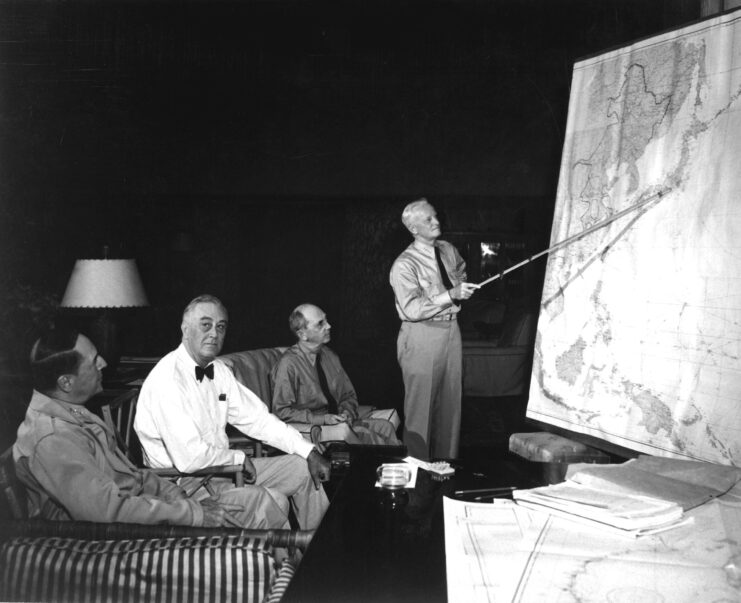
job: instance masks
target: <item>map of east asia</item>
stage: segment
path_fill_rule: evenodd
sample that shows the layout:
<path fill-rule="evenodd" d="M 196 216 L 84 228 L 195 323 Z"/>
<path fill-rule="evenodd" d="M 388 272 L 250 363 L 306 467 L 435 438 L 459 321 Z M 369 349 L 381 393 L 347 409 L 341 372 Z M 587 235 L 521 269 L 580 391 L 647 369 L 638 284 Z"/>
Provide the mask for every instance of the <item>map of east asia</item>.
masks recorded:
<path fill-rule="evenodd" d="M 737 12 L 589 59 L 575 64 L 551 244 L 584 230 L 631 206 L 634 210 L 549 256 L 539 320 L 527 416 L 650 454 L 700 459 L 741 466 L 741 15 Z"/>

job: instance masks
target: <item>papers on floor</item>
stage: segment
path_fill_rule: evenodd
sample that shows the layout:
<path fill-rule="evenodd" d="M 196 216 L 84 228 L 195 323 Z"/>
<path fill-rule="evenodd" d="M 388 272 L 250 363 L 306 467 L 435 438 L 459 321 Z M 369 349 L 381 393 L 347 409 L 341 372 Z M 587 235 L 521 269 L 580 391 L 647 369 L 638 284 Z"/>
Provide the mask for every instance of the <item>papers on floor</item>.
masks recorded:
<path fill-rule="evenodd" d="M 626 535 L 635 537 L 667 530 L 687 522 L 684 512 L 725 493 L 739 481 L 741 473 L 738 469 L 700 462 L 650 457 L 641 457 L 619 465 L 596 465 L 580 464 L 570 467 L 565 482 L 545 487 L 513 491 L 513 497 L 517 503 L 531 509 L 556 515 L 578 522 L 588 523 Z"/>

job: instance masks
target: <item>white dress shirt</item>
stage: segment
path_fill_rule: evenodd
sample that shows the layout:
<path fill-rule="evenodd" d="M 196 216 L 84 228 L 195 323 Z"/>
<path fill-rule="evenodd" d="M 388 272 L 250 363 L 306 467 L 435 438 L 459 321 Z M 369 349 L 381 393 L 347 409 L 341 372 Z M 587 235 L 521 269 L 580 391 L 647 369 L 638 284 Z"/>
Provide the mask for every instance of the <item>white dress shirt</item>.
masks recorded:
<path fill-rule="evenodd" d="M 314 446 L 302 437 L 299 432 L 270 413 L 266 405 L 251 391 L 238 382 L 230 369 L 219 359 L 214 360 L 214 380 L 204 377 L 200 383 L 195 376 L 195 364 L 182 343 L 178 348 L 161 359 L 145 380 L 139 398 L 134 426 L 141 442 L 145 463 L 154 468 L 175 467 L 183 473 L 214 465 L 243 464 L 245 454 L 242 450 L 230 450 L 225 428 L 227 422 L 249 436 L 265 442 L 290 454 L 298 454 L 306 459 Z"/>

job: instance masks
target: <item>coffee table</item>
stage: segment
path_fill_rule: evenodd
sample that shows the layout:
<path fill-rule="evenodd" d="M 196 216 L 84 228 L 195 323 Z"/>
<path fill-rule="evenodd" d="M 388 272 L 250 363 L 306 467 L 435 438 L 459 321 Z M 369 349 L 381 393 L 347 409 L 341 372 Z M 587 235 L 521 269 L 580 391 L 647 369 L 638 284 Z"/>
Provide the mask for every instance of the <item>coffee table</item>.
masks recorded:
<path fill-rule="evenodd" d="M 455 476 L 443 480 L 423 470 L 419 471 L 415 489 L 390 491 L 375 488 L 376 468 L 383 462 L 399 462 L 405 454 L 397 448 L 352 446 L 350 467 L 345 474 L 334 478 L 330 486 L 331 504 L 282 600 L 286 603 L 320 602 L 325 603 L 418 602 L 432 603 L 447 601 L 444 526 L 442 500 L 444 495 L 454 495 L 456 490 L 502 486 L 533 487 L 543 483 L 543 464 L 530 462 L 510 453 L 502 453 L 501 458 L 464 463 L 452 462 L 456 468 Z"/>

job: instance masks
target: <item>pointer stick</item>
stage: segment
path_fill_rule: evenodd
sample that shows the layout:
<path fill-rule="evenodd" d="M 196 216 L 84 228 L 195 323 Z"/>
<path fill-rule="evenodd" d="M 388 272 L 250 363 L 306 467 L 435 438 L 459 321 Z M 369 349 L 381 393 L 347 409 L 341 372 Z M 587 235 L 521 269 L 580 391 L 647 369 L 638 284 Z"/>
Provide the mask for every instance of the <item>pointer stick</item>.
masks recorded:
<path fill-rule="evenodd" d="M 455 495 L 483 494 L 492 494 L 509 493 L 518 488 L 514 486 L 508 486 L 506 487 L 497 487 L 477 489 L 463 490 L 459 490 L 455 491 Z"/>
<path fill-rule="evenodd" d="M 546 254 L 566 246 L 587 235 L 608 225 L 623 216 L 653 201 L 663 197 L 664 192 L 660 191 L 645 199 L 617 213 L 602 221 L 553 245 L 547 249 L 539 252 L 493 276 L 485 280 L 478 284 L 479 288 L 521 267 Z"/>

